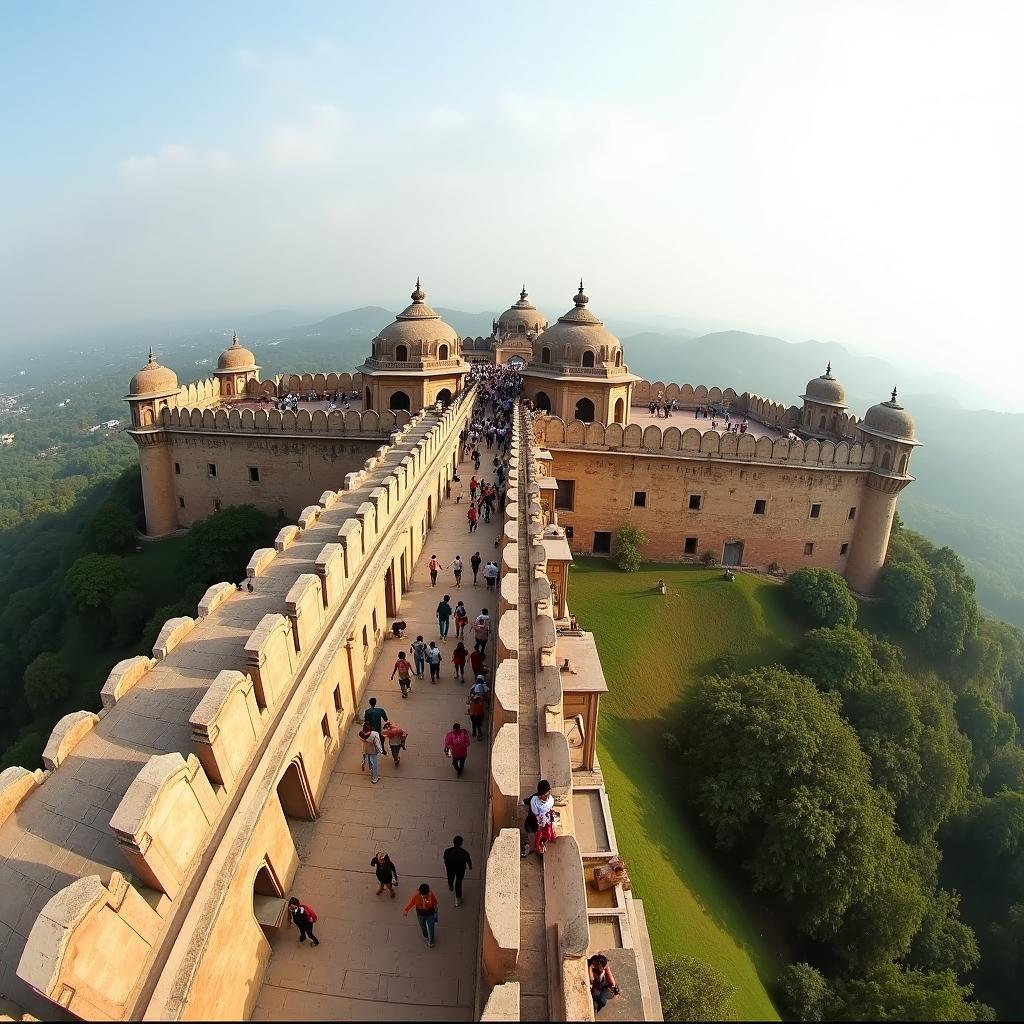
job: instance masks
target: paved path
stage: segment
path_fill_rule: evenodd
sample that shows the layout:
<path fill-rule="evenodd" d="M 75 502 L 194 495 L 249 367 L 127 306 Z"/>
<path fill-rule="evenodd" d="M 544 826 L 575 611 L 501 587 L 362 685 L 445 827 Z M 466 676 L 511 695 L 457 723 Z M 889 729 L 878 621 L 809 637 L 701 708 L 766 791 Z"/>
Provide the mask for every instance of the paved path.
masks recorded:
<path fill-rule="evenodd" d="M 445 650 L 440 683 L 414 679 L 411 696 L 403 701 L 396 681 L 389 679 L 398 650 L 409 651 L 407 641 L 386 640 L 371 674 L 363 702 L 372 696 L 410 735 L 399 767 L 383 757 L 379 784 L 371 785 L 369 773 L 360 773 L 360 745 L 353 725 L 344 741 L 316 822 L 289 822 L 302 860 L 292 890 L 320 916 L 315 930 L 322 943 L 317 950 L 298 943 L 295 929 L 284 930 L 273 939 L 273 953 L 252 1019 L 259 1020 L 469 1020 L 473 1018 L 480 936 L 480 878 L 487 851 L 483 847 L 487 754 L 481 744 L 472 745 L 463 777 L 457 778 L 442 751 L 444 736 L 456 719 L 468 728 L 465 700 L 472 679 L 456 683 L 449 657 L 456 642 L 453 625 Z M 497 622 L 497 592 L 488 594 L 482 582 L 474 589 L 468 560 L 475 550 L 496 561 L 499 513 L 470 536 L 465 517 L 472 464 L 460 466 L 461 484 L 453 485 L 451 500 L 442 504 L 400 609 L 412 636 L 438 641 L 435 607 L 444 593 L 463 599 L 472 619 L 485 606 Z M 436 947 L 427 949 L 413 914 L 404 919 L 400 912 L 417 885 L 426 880 L 441 901 Z M 458 832 L 473 857 L 462 908 L 456 909 L 445 878 L 441 854 Z M 378 848 L 389 853 L 399 872 L 398 897 L 378 896 L 370 861 Z M 434 552 L 445 567 L 460 553 L 466 566 L 461 590 L 455 587 L 450 569 L 439 574 L 437 588 L 432 590 L 426 564 Z M 484 451 L 482 469 L 489 470 L 493 454 Z"/>

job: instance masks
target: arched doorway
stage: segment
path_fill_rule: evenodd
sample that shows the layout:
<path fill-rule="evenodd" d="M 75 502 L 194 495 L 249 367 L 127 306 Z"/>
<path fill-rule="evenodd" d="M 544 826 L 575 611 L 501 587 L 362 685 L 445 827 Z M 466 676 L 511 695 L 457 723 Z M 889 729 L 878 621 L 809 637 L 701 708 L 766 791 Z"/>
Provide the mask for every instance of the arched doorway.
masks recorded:
<path fill-rule="evenodd" d="M 580 398 L 576 404 L 574 414 L 575 418 L 584 422 L 594 422 L 595 416 L 595 407 L 593 401 L 588 398 Z"/>
<path fill-rule="evenodd" d="M 365 410 L 372 410 L 373 406 L 371 392 L 368 386 L 365 390 Z"/>
<path fill-rule="evenodd" d="M 291 762 L 277 785 L 277 791 L 283 812 L 288 817 L 304 820 L 313 820 L 317 817 L 312 794 L 300 757 Z"/>
<path fill-rule="evenodd" d="M 582 367 L 587 368 L 593 368 L 595 364 L 595 357 L 593 352 L 588 350 L 582 354 Z"/>
<path fill-rule="evenodd" d="M 617 350 L 615 357 L 615 367 L 622 367 L 622 354 L 621 350 Z"/>
<path fill-rule="evenodd" d="M 537 393 L 534 399 L 534 403 L 537 409 L 544 412 L 551 412 L 551 401 L 549 397 L 545 392 L 542 391 Z"/>
<path fill-rule="evenodd" d="M 438 353 L 438 360 L 447 360 L 449 357 L 449 348 L 447 344 L 443 344 L 439 346 Z"/>
<path fill-rule="evenodd" d="M 437 396 L 437 400 L 446 408 L 452 400 L 452 393 L 450 389 L 445 388 L 440 391 Z"/>
<path fill-rule="evenodd" d="M 410 411 L 410 399 L 407 393 L 403 391 L 396 391 L 391 396 L 389 402 L 389 407 L 391 411 Z"/>
<path fill-rule="evenodd" d="M 551 352 L 549 347 L 543 347 L 541 354 L 541 364 L 550 364 L 551 360 Z"/>
<path fill-rule="evenodd" d="M 616 400 L 614 408 L 614 422 L 618 424 L 624 424 L 624 401 L 621 397 Z"/>
<path fill-rule="evenodd" d="M 395 357 L 396 361 L 403 362 L 408 361 L 408 348 L 404 345 L 397 345 L 395 352 Z"/>

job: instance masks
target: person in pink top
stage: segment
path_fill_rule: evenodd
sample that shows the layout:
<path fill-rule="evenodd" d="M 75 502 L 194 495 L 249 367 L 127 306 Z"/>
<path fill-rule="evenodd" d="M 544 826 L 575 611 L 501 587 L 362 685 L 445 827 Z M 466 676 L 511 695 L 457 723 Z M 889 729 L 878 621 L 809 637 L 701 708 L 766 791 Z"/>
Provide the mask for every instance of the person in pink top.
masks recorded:
<path fill-rule="evenodd" d="M 451 731 L 446 735 L 444 743 L 444 755 L 451 757 L 456 774 L 461 776 L 464 768 L 471 740 L 470 733 L 461 727 L 460 723 L 455 722 Z"/>

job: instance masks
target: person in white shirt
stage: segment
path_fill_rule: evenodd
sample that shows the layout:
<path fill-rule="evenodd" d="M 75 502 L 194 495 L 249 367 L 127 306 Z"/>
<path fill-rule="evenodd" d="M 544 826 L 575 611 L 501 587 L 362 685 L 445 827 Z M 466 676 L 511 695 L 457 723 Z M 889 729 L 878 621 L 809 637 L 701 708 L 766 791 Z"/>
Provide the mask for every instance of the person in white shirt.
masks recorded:
<path fill-rule="evenodd" d="M 499 570 L 497 565 L 493 561 L 489 561 L 484 568 L 484 576 L 488 590 L 493 590 L 497 579 L 499 575 Z"/>
<path fill-rule="evenodd" d="M 536 818 L 537 827 L 533 840 L 535 853 L 542 854 L 546 852 L 547 843 L 554 839 L 552 814 L 555 802 L 550 792 L 551 788 L 548 780 L 541 780 L 537 787 L 537 791 L 530 799 L 530 810 Z"/>

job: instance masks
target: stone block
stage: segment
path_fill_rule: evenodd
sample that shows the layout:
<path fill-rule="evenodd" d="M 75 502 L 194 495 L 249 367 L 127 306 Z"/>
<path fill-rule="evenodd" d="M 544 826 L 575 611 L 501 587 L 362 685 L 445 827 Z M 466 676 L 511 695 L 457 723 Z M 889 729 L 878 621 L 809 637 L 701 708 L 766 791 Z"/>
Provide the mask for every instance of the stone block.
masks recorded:
<path fill-rule="evenodd" d="M 279 553 L 283 553 L 294 543 L 298 536 L 299 532 L 299 527 L 295 525 L 290 525 L 282 528 L 277 535 L 274 544 L 275 550 Z"/>
<path fill-rule="evenodd" d="M 232 594 L 236 592 L 236 588 L 231 582 L 220 582 L 208 588 L 198 605 L 198 619 L 204 618 L 219 606 L 229 599 Z"/>
<path fill-rule="evenodd" d="M 187 615 L 167 620 L 161 630 L 153 649 L 153 655 L 158 661 L 164 659 L 191 631 L 195 625 L 195 620 Z"/>
<path fill-rule="evenodd" d="M 141 678 L 157 664 L 156 659 L 145 656 L 137 656 L 119 661 L 110 672 L 101 691 L 101 703 L 104 708 L 113 707 L 121 697 L 135 686 Z"/>
<path fill-rule="evenodd" d="M 260 548 L 255 551 L 247 566 L 246 573 L 247 577 L 251 579 L 258 577 L 266 569 L 276 556 L 277 552 L 275 548 Z"/>
<path fill-rule="evenodd" d="M 495 838 L 488 855 L 484 901 L 484 927 L 482 957 L 482 968 L 488 984 L 492 986 L 513 980 L 516 976 L 520 947 L 520 834 L 518 828 L 503 828 Z"/>
<path fill-rule="evenodd" d="M 55 770 L 71 753 L 78 744 L 95 726 L 99 722 L 99 718 L 96 714 L 83 710 L 66 715 L 57 723 L 52 731 L 42 755 L 43 764 L 49 770 Z"/>
<path fill-rule="evenodd" d="M 39 768 L 32 772 L 20 766 L 11 766 L 0 773 L 0 824 L 1 826 L 37 786 L 42 784 L 50 773 Z"/>

